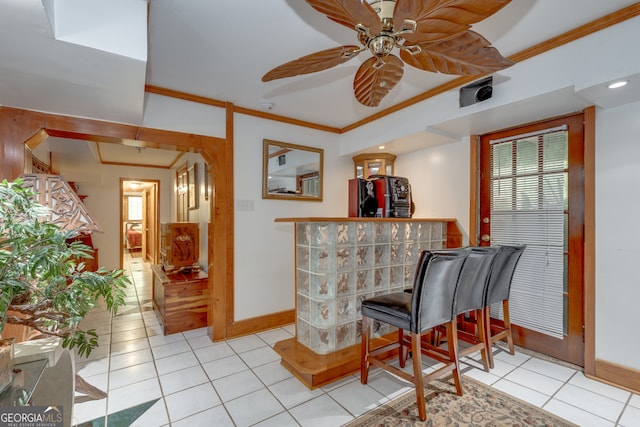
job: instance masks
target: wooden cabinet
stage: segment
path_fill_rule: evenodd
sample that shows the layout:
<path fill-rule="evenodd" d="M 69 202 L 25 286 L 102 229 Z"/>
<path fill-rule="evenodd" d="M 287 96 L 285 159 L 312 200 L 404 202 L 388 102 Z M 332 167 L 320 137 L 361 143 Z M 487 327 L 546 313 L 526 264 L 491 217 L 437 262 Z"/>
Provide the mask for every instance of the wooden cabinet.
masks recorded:
<path fill-rule="evenodd" d="M 164 334 L 166 335 L 207 326 L 208 322 L 208 275 L 201 271 L 188 273 L 182 272 L 167 274 L 160 265 L 152 265 L 153 277 L 152 297 L 154 307 L 162 324 Z"/>
<path fill-rule="evenodd" d="M 372 175 L 394 175 L 394 163 L 396 156 L 389 153 L 363 153 L 365 154 L 360 154 L 353 157 L 355 172 L 355 178 L 362 178 L 367 179 Z"/>
<path fill-rule="evenodd" d="M 199 255 L 199 227 L 198 223 L 180 222 L 175 223 L 161 223 L 160 228 L 160 261 L 165 271 L 170 272 L 181 270 L 199 269 L 198 263 Z"/>

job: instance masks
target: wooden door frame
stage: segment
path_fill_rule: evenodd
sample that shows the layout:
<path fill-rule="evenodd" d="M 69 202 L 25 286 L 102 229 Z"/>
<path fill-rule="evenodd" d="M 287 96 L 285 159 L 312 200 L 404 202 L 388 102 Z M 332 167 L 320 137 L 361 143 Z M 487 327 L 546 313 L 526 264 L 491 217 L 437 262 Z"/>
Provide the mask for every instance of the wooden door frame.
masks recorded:
<path fill-rule="evenodd" d="M 154 181 L 152 186 L 150 189 L 146 189 L 143 194 L 143 208 L 144 212 L 143 217 L 143 227 L 147 226 L 143 231 L 143 236 L 142 249 L 147 251 L 143 255 L 143 259 L 155 264 L 157 261 L 156 253 L 158 252 L 158 247 L 157 243 L 158 237 L 158 231 L 156 226 L 159 222 L 158 206 L 160 181 Z M 150 240 L 149 235 L 149 230 L 150 228 L 153 232 Z"/>
<path fill-rule="evenodd" d="M 154 232 L 152 254 L 153 258 L 149 261 L 153 263 L 157 262 L 158 257 L 159 225 L 159 216 L 160 194 L 159 190 L 160 184 L 160 180 L 155 179 L 135 178 L 128 178 L 120 177 L 120 222 L 121 226 L 120 247 L 120 267 L 123 268 L 123 259 L 125 248 L 123 241 L 124 236 L 126 236 L 126 231 L 123 227 L 124 222 L 124 199 L 125 197 L 123 189 L 125 182 L 134 181 L 143 182 L 153 184 L 152 189 L 155 206 L 153 208 L 155 214 L 151 220 L 148 217 L 145 213 L 147 224 L 152 220 Z M 144 222 L 143 224 L 143 241 L 145 240 L 147 232 L 144 229 Z M 144 261 L 147 254 L 143 252 L 141 255 Z M 146 197 L 147 191 L 145 190 L 143 197 Z"/>
<path fill-rule="evenodd" d="M 584 374 L 590 376 L 597 377 L 595 355 L 595 227 L 595 107 L 587 107 L 583 112 L 584 126 L 584 223 L 583 264 L 583 301 L 584 323 Z M 477 245 L 479 241 L 479 225 L 480 217 L 479 213 L 480 195 L 480 135 L 471 135 L 469 143 L 470 149 L 470 161 L 469 244 L 473 246 Z"/>
<path fill-rule="evenodd" d="M 121 144 L 123 140 L 136 140 L 139 146 L 200 153 L 208 164 L 209 178 L 212 185 L 212 194 L 210 200 L 210 223 L 208 227 L 209 292 L 211 296 L 209 307 L 209 336 L 215 341 L 227 338 L 234 323 L 233 297 L 234 283 L 234 240 L 233 165 L 233 104 L 226 103 L 226 137 L 222 138 L 184 133 L 38 112 L 7 107 L 0 107 L 0 141 L 4 144 L 0 154 L 0 178 L 13 180 L 23 173 L 25 144 L 33 148 L 50 136 Z"/>

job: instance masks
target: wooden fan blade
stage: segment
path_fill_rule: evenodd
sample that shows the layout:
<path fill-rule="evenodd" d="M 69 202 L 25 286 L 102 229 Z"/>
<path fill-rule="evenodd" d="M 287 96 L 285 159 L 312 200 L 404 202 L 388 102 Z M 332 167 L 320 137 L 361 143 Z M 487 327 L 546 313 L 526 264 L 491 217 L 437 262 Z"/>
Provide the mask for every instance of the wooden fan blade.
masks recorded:
<path fill-rule="evenodd" d="M 357 46 L 350 45 L 348 46 L 342 46 L 313 53 L 281 65 L 269 71 L 262 77 L 262 81 L 265 82 L 277 79 L 316 72 L 324 70 L 345 62 L 356 56 L 360 48 Z"/>
<path fill-rule="evenodd" d="M 354 91 L 356 99 L 362 104 L 366 106 L 374 107 L 378 106 L 381 100 L 394 88 L 401 78 L 403 74 L 403 62 L 397 57 L 393 55 L 388 55 L 385 59 L 385 63 L 381 67 L 377 67 L 378 60 L 374 57 L 368 59 L 361 65 L 356 74 L 354 81 Z"/>
<path fill-rule="evenodd" d="M 372 34 L 376 34 L 382 30 L 382 26 L 378 15 L 366 1 L 362 0 L 306 0 L 313 8 L 326 15 L 332 20 L 345 26 L 352 29 L 356 29 L 356 24 L 360 24 L 368 28 Z"/>
<path fill-rule="evenodd" d="M 420 43 L 421 52 L 414 55 L 407 50 L 402 50 L 400 56 L 407 64 L 423 70 L 448 74 L 463 75 L 484 74 L 494 72 L 509 67 L 515 63 L 503 57 L 484 37 L 477 33 L 469 30 L 445 40 L 428 43 Z"/>
<path fill-rule="evenodd" d="M 512 0 L 397 0 L 394 12 L 393 24 L 396 30 L 402 28 L 402 24 L 405 19 L 415 20 L 417 24 L 416 32 L 403 34 L 403 38 L 413 44 L 439 40 L 446 38 L 469 29 L 471 24 L 478 22 L 492 15 L 508 4 Z"/>

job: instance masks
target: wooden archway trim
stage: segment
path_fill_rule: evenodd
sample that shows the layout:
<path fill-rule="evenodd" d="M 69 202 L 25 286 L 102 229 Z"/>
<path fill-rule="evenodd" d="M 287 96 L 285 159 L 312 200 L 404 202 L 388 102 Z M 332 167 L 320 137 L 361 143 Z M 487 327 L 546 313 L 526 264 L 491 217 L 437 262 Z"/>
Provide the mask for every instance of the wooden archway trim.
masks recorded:
<path fill-rule="evenodd" d="M 24 170 L 24 144 L 30 140 L 36 145 L 48 136 L 54 136 L 102 142 L 121 143 L 126 140 L 138 141 L 140 146 L 200 153 L 209 165 L 210 177 L 212 185 L 211 208 L 211 222 L 208 229 L 209 289 L 212 296 L 210 300 L 210 335 L 213 340 L 225 339 L 229 334 L 229 326 L 233 324 L 233 289 L 234 285 L 233 262 L 234 235 L 233 226 L 233 109 L 227 106 L 227 135 L 232 135 L 228 139 L 205 136 L 80 118 L 56 115 L 0 106 L 0 179 L 15 180 Z"/>

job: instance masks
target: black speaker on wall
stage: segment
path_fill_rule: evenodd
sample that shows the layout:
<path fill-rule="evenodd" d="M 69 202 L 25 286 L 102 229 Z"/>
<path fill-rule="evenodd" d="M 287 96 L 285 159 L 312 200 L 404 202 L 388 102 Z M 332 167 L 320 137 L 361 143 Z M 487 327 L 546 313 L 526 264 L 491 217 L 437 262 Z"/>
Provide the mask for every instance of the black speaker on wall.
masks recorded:
<path fill-rule="evenodd" d="M 490 76 L 470 84 L 460 89 L 460 98 L 459 96 L 460 107 L 468 106 L 491 98 L 493 89 L 492 90 L 493 77 Z"/>

